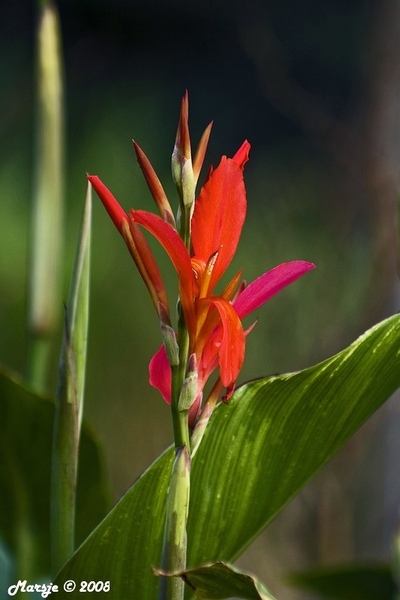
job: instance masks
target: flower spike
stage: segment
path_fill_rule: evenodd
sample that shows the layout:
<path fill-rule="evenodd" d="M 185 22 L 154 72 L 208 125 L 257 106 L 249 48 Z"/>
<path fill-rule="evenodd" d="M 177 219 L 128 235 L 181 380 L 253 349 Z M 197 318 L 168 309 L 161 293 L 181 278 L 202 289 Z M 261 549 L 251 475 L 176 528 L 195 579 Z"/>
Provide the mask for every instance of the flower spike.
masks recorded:
<path fill-rule="evenodd" d="M 191 429 L 195 428 L 194 447 L 198 444 L 205 426 L 224 386 L 227 391 L 221 400 L 228 400 L 232 394 L 245 357 L 245 342 L 255 323 L 244 329 L 241 321 L 281 290 L 315 267 L 311 262 L 295 261 L 280 264 L 248 285 L 240 283 L 241 269 L 219 293 L 217 286 L 230 264 L 236 251 L 246 215 L 247 203 L 243 172 L 249 158 L 250 144 L 246 139 L 231 159 L 223 155 L 216 169 L 210 168 L 204 184 L 195 201 L 195 188 L 204 160 L 212 123 L 204 131 L 192 161 L 188 121 L 188 95 L 186 91 L 181 103 L 180 118 L 172 158 L 173 178 L 179 194 L 179 216 L 176 229 L 171 207 L 160 181 L 144 152 L 134 143 L 137 159 L 161 216 L 141 210 L 131 210 L 127 215 L 111 193 L 97 177 L 88 177 L 125 241 L 150 294 L 160 322 L 163 344 L 149 363 L 150 384 L 159 390 L 166 402 L 172 403 L 173 414 L 186 414 Z M 164 285 L 155 260 L 141 228 L 145 229 L 157 239 L 169 256 L 178 276 L 179 299 L 178 334 L 172 327 Z M 210 376 L 218 369 L 217 380 L 208 398 L 203 402 L 204 388 Z M 188 445 L 187 435 L 183 433 L 178 419 L 176 443 Z"/>

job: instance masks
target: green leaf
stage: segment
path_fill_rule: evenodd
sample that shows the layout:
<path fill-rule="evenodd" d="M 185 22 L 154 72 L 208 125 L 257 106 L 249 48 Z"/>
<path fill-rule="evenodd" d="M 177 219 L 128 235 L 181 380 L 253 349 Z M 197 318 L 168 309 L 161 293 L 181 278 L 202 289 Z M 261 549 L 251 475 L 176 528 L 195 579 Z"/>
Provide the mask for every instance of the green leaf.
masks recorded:
<path fill-rule="evenodd" d="M 272 377 L 250 383 L 239 388 L 227 404 L 222 404 L 214 411 L 201 444 L 193 460 L 188 528 L 188 567 L 221 560 L 234 560 L 244 550 L 301 488 L 336 452 L 366 420 L 400 385 L 400 316 L 396 315 L 372 328 L 348 348 L 327 361 L 298 373 Z M 156 599 L 158 583 L 150 568 L 160 566 L 165 505 L 174 451 L 168 450 L 130 489 L 96 530 L 68 562 L 56 580 L 61 584 L 65 579 L 110 580 L 114 598 L 129 597 Z"/>
<path fill-rule="evenodd" d="M 49 400 L 36 395 L 17 381 L 16 377 L 2 369 L 0 373 L 0 472 L 0 531 L 5 543 L 19 564 L 16 578 L 28 579 L 49 574 L 50 568 L 50 472 L 52 437 L 54 414 L 54 404 Z M 109 506 L 109 495 L 105 482 L 103 466 L 98 445 L 90 429 L 85 425 L 82 431 L 77 500 L 77 542 L 80 543 L 104 516 Z"/>
<path fill-rule="evenodd" d="M 321 594 L 323 597 L 335 600 L 392 600 L 396 591 L 396 587 L 389 566 L 373 564 L 355 564 L 329 568 L 320 568 L 294 574 L 289 577 L 289 583 L 297 587 Z"/>
<path fill-rule="evenodd" d="M 186 570 L 181 573 L 177 573 L 171 576 L 180 576 L 192 590 L 197 598 L 208 600 L 222 600 L 233 597 L 242 598 L 248 600 L 275 600 L 265 587 L 258 581 L 256 577 L 244 572 L 233 566 L 220 561 L 216 563 L 202 566 Z"/>
<path fill-rule="evenodd" d="M 30 338 L 28 365 L 28 377 L 31 387 L 40 392 L 46 389 L 49 362 L 52 349 L 51 342 L 58 325 L 59 314 L 62 304 L 61 291 L 64 227 L 64 139 L 63 64 L 59 19 L 57 10 L 52 2 L 46 2 L 39 9 L 36 42 L 36 101 L 36 128 L 34 178 L 29 259 L 28 331 Z"/>
<path fill-rule="evenodd" d="M 77 477 L 81 422 L 83 410 L 89 312 L 90 251 L 91 247 L 91 212 L 92 202 L 90 185 L 89 184 L 75 253 L 74 267 L 71 279 L 68 303 L 66 307 L 64 333 L 59 364 L 53 435 L 51 490 L 51 539 L 52 573 L 55 574 L 75 549 L 75 524 Z"/>

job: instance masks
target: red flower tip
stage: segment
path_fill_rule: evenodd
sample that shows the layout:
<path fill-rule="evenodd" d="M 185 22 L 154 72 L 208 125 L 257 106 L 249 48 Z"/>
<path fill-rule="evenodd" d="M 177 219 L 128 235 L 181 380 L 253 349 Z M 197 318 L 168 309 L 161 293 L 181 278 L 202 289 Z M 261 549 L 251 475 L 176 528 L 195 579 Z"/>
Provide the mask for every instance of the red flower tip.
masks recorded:
<path fill-rule="evenodd" d="M 232 159 L 233 160 L 237 163 L 242 170 L 243 170 L 244 166 L 249 159 L 249 154 L 251 146 L 247 140 L 245 140 L 241 146 L 235 154 Z"/>
<path fill-rule="evenodd" d="M 98 176 L 87 175 L 87 178 L 96 192 L 118 230 L 122 233 L 124 221 L 128 221 L 128 216 L 110 191 L 101 181 Z"/>
<path fill-rule="evenodd" d="M 191 150 L 189 130 L 188 123 L 188 91 L 186 90 L 185 94 L 182 99 L 181 106 L 180 118 L 177 132 L 175 145 L 181 157 L 185 157 L 186 159 L 191 160 Z"/>
<path fill-rule="evenodd" d="M 147 184 L 155 202 L 162 218 L 169 223 L 175 228 L 175 221 L 171 207 L 162 185 L 149 160 L 138 144 L 133 140 L 134 149 L 136 154 L 137 160 L 146 180 Z"/>
<path fill-rule="evenodd" d="M 203 164 L 213 123 L 211 121 L 203 133 L 197 148 L 193 161 L 193 172 L 195 184 L 196 184 Z"/>

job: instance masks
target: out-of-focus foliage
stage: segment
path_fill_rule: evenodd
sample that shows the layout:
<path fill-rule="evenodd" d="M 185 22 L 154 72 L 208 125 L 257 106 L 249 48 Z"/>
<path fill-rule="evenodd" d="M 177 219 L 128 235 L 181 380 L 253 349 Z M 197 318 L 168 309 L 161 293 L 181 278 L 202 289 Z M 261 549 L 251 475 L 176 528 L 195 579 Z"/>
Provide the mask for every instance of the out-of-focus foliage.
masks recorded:
<path fill-rule="evenodd" d="M 50 487 L 51 453 L 54 413 L 54 403 L 33 393 L 18 381 L 13 374 L 2 370 L 0 374 L 1 437 L 0 502 L 0 535 L 13 559 L 13 575 L 29 579 L 47 576 L 50 571 Z M 76 544 L 81 543 L 104 516 L 110 505 L 108 486 L 105 482 L 103 460 L 93 433 L 85 424 L 82 431 L 80 450 L 80 465 L 77 492 L 76 527 Z M 7 582 L 2 578 L 1 582 L 4 586 Z"/>
<path fill-rule="evenodd" d="M 335 600 L 394 600 L 397 589 L 395 580 L 388 565 L 374 564 L 353 564 L 328 568 L 314 569 L 310 571 L 293 574 L 289 579 L 294 586 L 312 591 L 317 592 L 324 598 Z"/>

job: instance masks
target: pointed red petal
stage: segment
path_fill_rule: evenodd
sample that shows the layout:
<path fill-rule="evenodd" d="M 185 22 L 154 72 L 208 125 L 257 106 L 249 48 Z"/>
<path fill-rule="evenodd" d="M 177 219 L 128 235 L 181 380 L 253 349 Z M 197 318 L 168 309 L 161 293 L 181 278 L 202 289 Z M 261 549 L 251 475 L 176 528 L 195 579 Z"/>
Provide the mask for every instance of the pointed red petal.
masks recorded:
<path fill-rule="evenodd" d="M 241 320 L 247 315 L 258 308 L 285 287 L 293 282 L 308 271 L 316 267 L 313 263 L 302 261 L 291 261 L 293 262 L 283 263 L 271 270 L 265 273 L 247 286 L 242 293 L 239 294 L 233 303 L 234 308 Z"/>
<path fill-rule="evenodd" d="M 93 187 L 103 204 L 118 230 L 121 232 L 124 220 L 128 221 L 128 216 L 108 188 L 101 181 L 98 176 L 93 176 L 87 175 L 87 178 Z"/>
<path fill-rule="evenodd" d="M 234 160 L 222 157 L 221 163 L 212 173 L 210 177 L 203 187 L 196 202 L 192 222 L 192 241 L 195 257 L 200 259 L 207 263 L 211 255 L 218 251 L 218 256 L 210 279 L 209 294 L 211 294 L 215 285 L 227 268 L 235 253 L 240 236 L 246 213 L 246 197 L 242 171 L 240 167 Z"/>
<path fill-rule="evenodd" d="M 171 382 L 172 378 L 171 373 L 171 368 L 169 364 L 164 345 L 162 345 L 155 355 L 151 358 L 149 365 L 149 384 L 159 390 L 165 401 L 169 404 L 171 403 Z"/>
<path fill-rule="evenodd" d="M 147 229 L 159 242 L 162 245 L 169 256 L 177 272 L 179 280 L 179 289 L 181 302 L 185 317 L 187 328 L 192 335 L 195 331 L 195 320 L 193 300 L 193 274 L 189 254 L 182 240 L 179 235 L 171 226 L 156 215 L 141 210 L 137 211 L 132 210 L 130 214 L 133 220 Z"/>
<path fill-rule="evenodd" d="M 186 90 L 185 94 L 182 99 L 181 105 L 180 118 L 177 131 L 175 145 L 179 152 L 181 156 L 187 159 L 191 159 L 191 150 L 190 137 L 188 123 L 188 91 Z"/>
<path fill-rule="evenodd" d="M 203 133 L 197 148 L 193 161 L 193 173 L 195 184 L 197 183 L 198 179 L 204 160 L 213 122 L 211 122 L 207 127 Z"/>
<path fill-rule="evenodd" d="M 168 222 L 173 226 L 175 226 L 175 221 L 171 207 L 162 185 L 149 160 L 138 144 L 134 140 L 133 142 L 135 151 L 139 165 L 143 173 L 150 191 L 156 204 L 162 218 Z"/>
<path fill-rule="evenodd" d="M 245 346 L 245 338 L 243 328 L 240 320 L 236 312 L 230 303 L 218 297 L 213 297 L 211 301 L 217 309 L 220 315 L 222 324 L 222 338 L 219 353 L 220 375 L 222 383 L 228 388 L 234 384 L 238 376 L 244 360 Z"/>
<path fill-rule="evenodd" d="M 159 302 L 168 307 L 167 297 L 162 278 L 153 254 L 145 238 L 138 225 L 131 223 L 129 218 L 116 199 L 113 195 L 97 176 L 86 176 L 89 180 L 123 238 L 147 288 L 157 311 Z"/>
<path fill-rule="evenodd" d="M 242 145 L 232 158 L 240 167 L 243 171 L 245 163 L 249 160 L 249 152 L 251 147 L 248 141 L 246 140 L 245 140 Z"/>
<path fill-rule="evenodd" d="M 122 227 L 122 234 L 132 257 L 147 288 L 151 297 L 155 308 L 157 312 L 159 303 L 163 304 L 168 311 L 168 303 L 167 296 L 162 277 L 154 256 L 152 251 L 143 233 L 138 225 L 130 219 Z"/>

